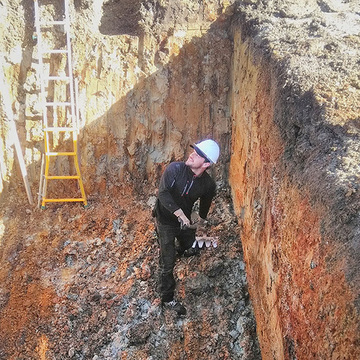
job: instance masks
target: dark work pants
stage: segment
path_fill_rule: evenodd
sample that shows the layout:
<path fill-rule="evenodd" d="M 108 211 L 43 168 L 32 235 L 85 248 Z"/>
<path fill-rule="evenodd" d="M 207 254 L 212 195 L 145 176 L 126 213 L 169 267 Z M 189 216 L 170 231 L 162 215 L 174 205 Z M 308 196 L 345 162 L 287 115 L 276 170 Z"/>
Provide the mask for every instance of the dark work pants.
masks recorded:
<path fill-rule="evenodd" d="M 157 222 L 157 227 L 160 249 L 160 257 L 159 261 L 160 269 L 160 289 L 161 299 L 164 303 L 173 300 L 175 288 L 175 281 L 173 273 L 176 259 L 176 254 L 177 252 L 181 254 L 192 246 L 195 240 L 195 230 L 192 229 L 180 230 L 180 226 L 164 225 Z M 178 240 L 180 248 L 177 250 L 175 246 L 175 238 Z"/>

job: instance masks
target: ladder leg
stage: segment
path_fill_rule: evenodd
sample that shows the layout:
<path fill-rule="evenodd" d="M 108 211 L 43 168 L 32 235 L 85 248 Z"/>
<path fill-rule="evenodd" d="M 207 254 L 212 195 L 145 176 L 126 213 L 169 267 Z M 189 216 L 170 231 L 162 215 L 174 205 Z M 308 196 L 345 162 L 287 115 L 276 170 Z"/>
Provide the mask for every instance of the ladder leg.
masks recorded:
<path fill-rule="evenodd" d="M 51 157 L 46 154 L 48 154 L 50 149 L 49 140 L 49 135 L 46 131 L 44 135 L 44 140 L 45 158 L 45 168 L 43 181 L 42 196 L 42 203 L 41 208 L 44 209 L 45 207 L 47 191 L 47 177 L 49 174 L 50 158 Z"/>
<path fill-rule="evenodd" d="M 80 171 L 78 160 L 77 156 L 76 155 L 74 161 L 76 170 L 79 177 L 78 181 L 81 193 L 82 199 L 83 197 L 84 206 L 87 206 L 87 201 L 85 192 L 84 188 Z"/>
<path fill-rule="evenodd" d="M 43 190 L 44 172 L 44 163 L 45 161 L 44 154 L 42 155 L 41 166 L 40 179 L 39 183 L 38 200 L 38 205 L 36 206 L 40 207 L 40 204 L 42 200 L 43 196 Z"/>
<path fill-rule="evenodd" d="M 44 175 L 43 186 L 42 197 L 43 195 L 42 202 L 42 209 L 45 209 L 46 200 L 47 192 L 47 176 L 49 175 L 49 171 L 50 157 L 48 156 L 46 156 L 45 172 Z"/>
<path fill-rule="evenodd" d="M 76 170 L 76 172 L 79 177 L 78 181 L 80 189 L 84 204 L 84 206 L 87 206 L 87 201 L 85 192 L 82 180 L 79 163 L 78 158 L 77 136 L 76 134 L 73 134 L 73 143 L 75 155 L 74 159 L 74 163 Z"/>

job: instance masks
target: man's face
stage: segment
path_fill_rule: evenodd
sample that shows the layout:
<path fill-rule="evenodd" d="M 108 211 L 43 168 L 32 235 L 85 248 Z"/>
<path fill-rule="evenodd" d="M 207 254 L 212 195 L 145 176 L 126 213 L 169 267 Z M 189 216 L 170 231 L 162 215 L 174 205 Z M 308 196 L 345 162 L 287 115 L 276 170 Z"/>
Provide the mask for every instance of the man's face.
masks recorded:
<path fill-rule="evenodd" d="M 196 153 L 195 149 L 189 156 L 185 163 L 188 166 L 193 169 L 200 169 L 205 163 L 205 159 Z"/>

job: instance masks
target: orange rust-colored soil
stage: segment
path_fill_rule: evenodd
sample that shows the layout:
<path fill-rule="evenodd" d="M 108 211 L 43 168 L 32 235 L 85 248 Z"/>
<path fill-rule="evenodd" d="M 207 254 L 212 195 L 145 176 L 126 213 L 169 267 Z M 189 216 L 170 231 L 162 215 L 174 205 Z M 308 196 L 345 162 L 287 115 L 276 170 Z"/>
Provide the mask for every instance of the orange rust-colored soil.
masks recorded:
<path fill-rule="evenodd" d="M 158 248 L 151 211 L 155 195 L 137 191 L 125 186 L 109 196 L 89 198 L 89 208 L 85 209 L 81 204 L 49 204 L 45 210 L 24 208 L 20 203 L 2 210 L 6 234 L 0 249 L 1 266 L 0 271 L 0 359 L 28 359 L 101 358 L 148 359 L 150 355 L 158 359 L 177 359 L 182 356 L 194 356 L 198 358 L 227 359 L 233 358 L 240 348 L 246 359 L 258 359 L 259 353 L 255 332 L 255 324 L 250 305 L 238 232 L 226 191 L 220 192 L 211 211 L 212 225 L 209 236 L 219 236 L 219 246 L 204 249 L 199 257 L 179 259 L 175 268 L 178 296 L 186 305 L 188 312 L 186 319 L 176 319 L 172 313 L 162 312 L 157 292 Z"/>

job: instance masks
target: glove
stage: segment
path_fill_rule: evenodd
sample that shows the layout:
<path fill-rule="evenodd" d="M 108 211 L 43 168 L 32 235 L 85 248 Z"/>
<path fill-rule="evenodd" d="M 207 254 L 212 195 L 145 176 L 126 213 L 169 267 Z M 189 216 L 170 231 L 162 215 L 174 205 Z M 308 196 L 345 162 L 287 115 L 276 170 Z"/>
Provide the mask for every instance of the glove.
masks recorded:
<path fill-rule="evenodd" d="M 182 209 L 178 209 L 173 213 L 176 217 L 177 215 L 178 220 L 180 223 L 181 230 L 182 229 L 190 226 L 190 220 L 187 218 Z"/>

